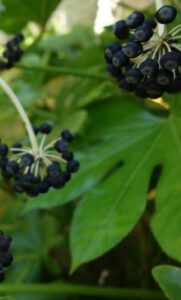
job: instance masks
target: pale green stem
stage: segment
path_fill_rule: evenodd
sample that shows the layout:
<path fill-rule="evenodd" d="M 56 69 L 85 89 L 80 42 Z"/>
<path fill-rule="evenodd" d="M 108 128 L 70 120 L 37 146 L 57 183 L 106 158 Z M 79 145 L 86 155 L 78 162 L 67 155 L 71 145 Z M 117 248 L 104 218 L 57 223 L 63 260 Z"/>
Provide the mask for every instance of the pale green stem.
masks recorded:
<path fill-rule="evenodd" d="M 66 295 L 92 297 L 92 299 L 100 297 L 104 298 L 117 299 L 146 300 L 166 300 L 167 298 L 161 292 L 157 291 L 144 290 L 109 287 L 100 286 L 94 286 L 57 283 L 58 284 L 2 284 L 0 287 L 0 294 L 5 293 L 9 295 L 13 294 L 38 295 Z"/>
<path fill-rule="evenodd" d="M 161 38 L 164 34 L 165 30 L 165 25 L 163 24 L 158 23 L 158 34 Z M 163 5 L 164 6 L 163 0 L 155 0 L 156 10 L 160 9 Z"/>
<path fill-rule="evenodd" d="M 9 97 L 12 103 L 13 103 L 17 110 L 21 118 L 25 125 L 30 141 L 34 152 L 37 152 L 38 148 L 38 144 L 32 126 L 26 113 L 24 109 L 19 100 L 13 91 L 3 78 L 0 77 L 0 86 Z"/>

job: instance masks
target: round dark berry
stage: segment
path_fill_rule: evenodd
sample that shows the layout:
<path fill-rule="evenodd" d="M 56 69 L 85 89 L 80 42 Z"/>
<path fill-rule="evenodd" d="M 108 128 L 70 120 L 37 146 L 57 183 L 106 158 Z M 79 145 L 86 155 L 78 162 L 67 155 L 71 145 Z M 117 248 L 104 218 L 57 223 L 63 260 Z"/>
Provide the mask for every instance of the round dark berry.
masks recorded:
<path fill-rule="evenodd" d="M 48 123 L 42 123 L 39 127 L 39 132 L 43 134 L 49 134 L 52 130 L 52 125 L 51 125 Z"/>
<path fill-rule="evenodd" d="M 141 82 L 142 83 L 138 83 L 135 88 L 135 95 L 140 98 L 147 98 L 148 96 L 148 94 L 145 90 L 143 83 Z"/>
<path fill-rule="evenodd" d="M 122 39 L 128 37 L 129 33 L 129 30 L 127 25 L 125 21 L 123 20 L 119 20 L 121 21 L 117 21 L 114 26 L 113 32 L 118 39 Z"/>
<path fill-rule="evenodd" d="M 22 165 L 26 167 L 27 166 L 31 166 L 33 164 L 34 160 L 34 156 L 32 154 L 28 153 L 24 154 L 21 156 L 21 161 Z"/>
<path fill-rule="evenodd" d="M 136 85 L 130 84 L 128 83 L 125 78 L 121 79 L 119 82 L 119 86 L 123 92 L 132 92 L 134 90 L 135 86 Z"/>
<path fill-rule="evenodd" d="M 177 77 L 173 79 L 167 89 L 167 92 L 170 93 L 174 93 L 181 92 L 181 76 L 177 76 Z"/>
<path fill-rule="evenodd" d="M 59 140 L 55 143 L 54 147 L 56 151 L 57 149 L 57 152 L 62 153 L 68 150 L 68 147 L 69 145 L 67 141 L 63 139 Z"/>
<path fill-rule="evenodd" d="M 12 241 L 11 237 L 3 234 L 1 234 L 0 237 L 0 250 L 4 252 L 4 251 L 8 251 L 10 247 Z"/>
<path fill-rule="evenodd" d="M 107 63 L 112 63 L 112 59 L 114 54 L 122 49 L 122 46 L 115 42 L 114 42 L 110 44 L 106 49 L 104 53 L 104 57 Z"/>
<path fill-rule="evenodd" d="M 67 171 L 65 171 L 62 173 L 65 180 L 67 183 L 71 178 L 71 174 Z"/>
<path fill-rule="evenodd" d="M 35 135 L 39 133 L 39 127 L 35 125 L 32 125 L 33 130 L 35 134 Z"/>
<path fill-rule="evenodd" d="M 16 150 L 11 151 L 15 154 L 21 152 L 19 151 L 18 150 L 19 149 L 23 148 L 22 147 L 22 144 L 20 143 L 17 143 L 13 144 L 12 148 L 14 148 L 18 149 Z"/>
<path fill-rule="evenodd" d="M 66 129 L 62 131 L 61 134 L 62 139 L 67 140 L 65 141 L 69 142 L 73 141 L 74 137 L 73 133 L 68 129 Z"/>
<path fill-rule="evenodd" d="M 0 253 L 0 262 L 2 263 L 3 267 L 9 267 L 11 264 L 13 260 L 12 254 L 9 252 L 2 252 L 4 253 Z"/>
<path fill-rule="evenodd" d="M 77 172 L 80 166 L 79 162 L 75 160 L 71 160 L 73 161 L 68 161 L 66 170 L 70 173 L 72 173 Z"/>
<path fill-rule="evenodd" d="M 23 41 L 24 37 L 25 36 L 21 33 L 19 33 L 11 40 L 14 41 L 15 45 L 16 45 Z"/>
<path fill-rule="evenodd" d="M 162 87 L 156 83 L 154 79 L 150 78 L 145 80 L 144 81 L 145 91 L 147 92 L 149 97 L 154 99 L 162 96 L 163 92 L 163 87 Z"/>
<path fill-rule="evenodd" d="M 170 70 L 174 70 L 178 68 L 181 64 L 181 53 L 176 51 L 171 51 L 173 52 L 168 52 L 164 55 L 162 57 L 160 60 L 161 67 L 162 65 L 165 69 Z"/>
<path fill-rule="evenodd" d="M 13 161 L 8 161 L 7 166 L 6 164 L 6 169 L 8 173 L 9 171 L 9 174 L 13 175 L 17 173 L 18 173 L 20 168 L 19 169 L 19 164 L 15 161 L 11 160 Z"/>
<path fill-rule="evenodd" d="M 146 25 L 152 28 L 153 29 L 155 29 L 157 26 L 157 24 L 155 20 L 153 19 L 146 19 L 143 24 L 144 25 Z"/>
<path fill-rule="evenodd" d="M 58 176 L 54 177 L 52 177 L 49 179 L 52 186 L 52 187 L 56 188 L 60 188 L 64 186 L 66 181 L 65 180 L 65 179 L 62 173 L 61 172 Z"/>
<path fill-rule="evenodd" d="M 175 19 L 177 14 L 177 11 L 173 6 L 167 5 L 163 6 L 156 12 L 156 18 L 159 23 L 164 24 L 172 23 Z"/>
<path fill-rule="evenodd" d="M 38 184 L 38 189 L 40 193 L 45 193 L 49 190 L 50 186 L 48 180 L 45 179 Z"/>
<path fill-rule="evenodd" d="M 118 68 L 119 67 L 125 66 L 129 61 L 128 57 L 126 57 L 122 50 L 116 53 L 115 54 L 113 57 L 112 62 L 114 66 Z"/>
<path fill-rule="evenodd" d="M 60 166 L 58 164 L 54 163 L 53 163 L 47 167 L 47 171 L 48 177 L 54 177 L 58 176 L 61 172 Z"/>
<path fill-rule="evenodd" d="M 62 158 L 68 161 L 73 160 L 73 152 L 69 151 L 65 151 L 62 155 Z"/>
<path fill-rule="evenodd" d="M 170 85 L 171 81 L 172 81 L 173 75 L 171 71 L 163 69 L 159 69 L 158 73 L 156 75 L 156 83 L 157 83 L 162 86 L 166 86 Z"/>
<path fill-rule="evenodd" d="M 149 40 L 152 36 L 153 35 L 153 31 L 151 27 L 147 25 L 143 25 L 143 26 L 136 27 L 138 28 L 135 30 L 134 36 L 137 41 L 141 42 L 145 42 Z"/>
<path fill-rule="evenodd" d="M 115 67 L 113 64 L 109 64 L 107 67 L 107 71 L 109 75 L 117 79 L 123 78 L 122 77 L 122 73 L 120 69 L 120 68 Z"/>
<path fill-rule="evenodd" d="M 125 76 L 125 80 L 129 83 L 127 84 L 131 84 L 135 85 L 142 77 L 141 73 L 140 73 L 139 69 L 135 68 L 131 68 L 126 72 Z"/>
<path fill-rule="evenodd" d="M 143 14 L 141 12 L 135 11 L 133 13 L 128 16 L 126 20 L 126 24 L 129 28 L 134 29 L 143 23 L 145 18 Z"/>
<path fill-rule="evenodd" d="M 5 144 L 0 144 L 0 156 L 6 156 L 8 153 L 8 146 Z"/>
<path fill-rule="evenodd" d="M 143 49 L 142 45 L 141 44 L 141 43 L 134 41 L 133 42 L 129 42 L 123 47 L 123 51 L 126 56 L 130 58 L 134 58 L 138 56 L 142 53 Z"/>
<path fill-rule="evenodd" d="M 147 59 L 141 63 L 139 67 L 140 73 L 145 76 L 149 76 L 155 74 L 157 71 L 159 67 L 159 64 L 157 63 L 158 62 L 152 59 Z"/>

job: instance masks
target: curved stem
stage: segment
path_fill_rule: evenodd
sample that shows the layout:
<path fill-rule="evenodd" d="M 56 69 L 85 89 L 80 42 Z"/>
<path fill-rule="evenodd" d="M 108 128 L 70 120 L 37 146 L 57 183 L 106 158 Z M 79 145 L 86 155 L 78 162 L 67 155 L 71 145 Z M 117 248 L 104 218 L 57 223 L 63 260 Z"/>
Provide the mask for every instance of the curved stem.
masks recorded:
<path fill-rule="evenodd" d="M 158 33 L 160 37 L 163 36 L 163 35 L 165 31 L 165 25 L 163 24 L 158 23 Z M 163 5 L 164 6 L 163 0 L 155 0 L 156 10 L 160 9 Z"/>
<path fill-rule="evenodd" d="M 11 101 L 14 105 L 18 112 L 25 125 L 28 135 L 29 136 L 33 151 L 35 151 L 35 153 L 38 149 L 38 144 L 32 126 L 26 113 L 24 109 L 19 100 L 13 91 L 3 78 L 0 77 L 0 86 L 9 97 Z"/>
<path fill-rule="evenodd" d="M 135 289 L 117 288 L 112 287 L 108 287 L 90 286 L 83 285 L 65 284 L 61 283 L 59 284 L 2 284 L 0 287 L 0 293 L 17 294 L 27 294 L 62 295 L 77 295 L 97 297 L 112 298 L 126 299 L 143 300 L 165 300 L 167 299 L 161 292 L 155 291 Z"/>

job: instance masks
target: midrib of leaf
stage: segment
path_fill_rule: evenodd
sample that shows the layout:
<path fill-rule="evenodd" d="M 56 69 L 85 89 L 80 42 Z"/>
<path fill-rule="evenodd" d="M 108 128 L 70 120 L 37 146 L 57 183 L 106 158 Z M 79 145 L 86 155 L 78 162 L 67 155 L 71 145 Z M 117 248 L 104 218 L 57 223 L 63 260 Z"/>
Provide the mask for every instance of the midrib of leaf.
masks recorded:
<path fill-rule="evenodd" d="M 130 177 L 129 179 L 122 190 L 121 191 L 118 196 L 117 195 L 114 201 L 113 199 L 113 205 L 109 212 L 109 213 L 107 216 L 100 225 L 98 229 L 93 237 L 89 246 L 87 247 L 86 245 L 86 249 L 90 249 L 92 249 L 91 248 L 95 241 L 98 237 L 100 233 L 106 224 L 108 223 L 111 216 L 115 209 L 116 209 L 121 197 L 124 195 L 132 181 L 145 163 L 149 157 L 153 150 L 156 146 L 161 136 L 164 129 L 164 125 L 163 127 L 161 127 L 154 141 L 154 142 L 137 167 Z M 83 262 L 86 261 L 86 257 L 88 254 L 89 256 L 89 250 L 87 252 L 83 251 L 82 260 Z M 86 255 L 85 254 L 86 252 Z"/>
<path fill-rule="evenodd" d="M 87 168 L 83 171 L 78 173 L 76 177 L 78 178 L 82 176 L 83 174 L 88 172 L 88 171 L 101 163 L 105 159 L 107 159 L 115 155 L 117 152 L 122 150 L 132 145 L 133 144 L 138 142 L 145 138 L 145 137 L 153 132 L 156 128 L 155 126 L 153 129 L 148 131 L 144 134 L 139 136 L 139 138 L 137 137 L 128 142 L 123 145 L 121 145 L 105 155 L 106 156 L 101 156 L 101 158 L 94 161 L 96 162 L 92 164 Z"/>

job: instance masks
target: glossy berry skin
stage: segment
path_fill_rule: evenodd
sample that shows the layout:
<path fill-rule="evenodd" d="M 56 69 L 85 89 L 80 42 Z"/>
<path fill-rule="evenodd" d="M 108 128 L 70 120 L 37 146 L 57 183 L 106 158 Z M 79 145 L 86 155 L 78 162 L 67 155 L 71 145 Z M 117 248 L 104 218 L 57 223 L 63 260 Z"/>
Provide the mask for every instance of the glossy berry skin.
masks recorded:
<path fill-rule="evenodd" d="M 115 54 L 113 57 L 112 62 L 114 66 L 118 68 L 121 67 L 125 66 L 129 61 L 129 58 L 125 56 L 124 52 L 122 50 L 116 53 Z"/>
<path fill-rule="evenodd" d="M 139 67 L 140 73 L 145 76 L 149 76 L 155 74 L 157 71 L 159 67 L 159 64 L 157 63 L 158 62 L 152 59 L 147 59 L 141 63 Z"/>
<path fill-rule="evenodd" d="M 142 25 L 144 26 L 139 26 L 135 31 L 134 36 L 137 41 L 141 42 L 145 42 L 149 40 L 152 36 L 153 35 L 153 31 L 151 27 L 147 25 Z"/>
<path fill-rule="evenodd" d="M 43 134 L 49 134 L 52 130 L 52 125 L 51 125 L 48 123 L 42 123 L 39 127 L 39 132 Z"/>
<path fill-rule="evenodd" d="M 172 80 L 170 84 L 167 88 L 167 92 L 172 94 L 172 93 L 174 94 L 180 92 L 181 92 L 181 75 L 177 75 L 177 77 Z"/>
<path fill-rule="evenodd" d="M 23 155 L 22 154 L 21 161 L 22 165 L 26 167 L 27 166 L 31 166 L 33 164 L 34 160 L 34 156 L 32 155 L 33 154 L 27 153 Z"/>
<path fill-rule="evenodd" d="M 62 155 L 62 158 L 66 160 L 67 161 L 73 160 L 73 152 L 69 151 L 65 151 Z"/>
<path fill-rule="evenodd" d="M 162 6 L 156 13 L 156 18 L 159 23 L 163 24 L 167 24 L 172 23 L 175 19 L 177 14 L 177 10 L 174 7 L 169 5 L 164 5 L 166 6 Z"/>
<path fill-rule="evenodd" d="M 2 252 L 8 251 L 11 245 L 12 240 L 11 237 L 4 234 L 0 234 L 0 251 L 4 251 Z"/>
<path fill-rule="evenodd" d="M 122 46 L 115 42 L 114 42 L 110 44 L 106 49 L 104 53 L 104 57 L 107 63 L 112 63 L 112 59 L 114 54 L 122 49 Z"/>
<path fill-rule="evenodd" d="M 8 153 L 8 146 L 5 144 L 0 144 L 0 156 L 6 156 Z"/>
<path fill-rule="evenodd" d="M 136 28 L 143 23 L 145 18 L 143 14 L 141 12 L 135 11 L 133 13 L 128 16 L 126 20 L 126 24 L 130 29 L 134 29 Z"/>
<path fill-rule="evenodd" d="M 157 26 L 157 24 L 155 20 L 153 19 L 145 19 L 144 23 L 142 24 L 150 27 L 153 29 L 155 29 Z"/>
<path fill-rule="evenodd" d="M 141 44 L 141 43 L 134 41 L 133 42 L 129 42 L 123 47 L 123 51 L 125 55 L 129 58 L 134 58 L 138 56 L 142 53 L 143 49 L 142 45 Z"/>
<path fill-rule="evenodd" d="M 22 148 L 22 144 L 20 143 L 15 143 L 15 145 L 14 143 L 12 147 L 14 148 L 21 149 Z M 15 150 L 11 151 L 15 154 L 20 152 L 18 150 Z"/>
<path fill-rule="evenodd" d="M 66 129 L 62 131 L 61 135 L 62 139 L 63 139 L 68 142 L 70 142 L 74 140 L 74 134 L 68 129 Z"/>
<path fill-rule="evenodd" d="M 73 161 L 69 161 L 67 164 L 67 169 L 66 170 L 70 173 L 72 173 L 77 172 L 80 166 L 79 162 L 75 160 L 71 160 Z"/>
<path fill-rule="evenodd" d="M 128 83 L 125 79 L 125 78 L 121 79 L 119 82 L 119 86 L 123 92 L 130 92 L 134 90 L 135 89 L 135 85 L 131 84 Z"/>
<path fill-rule="evenodd" d="M 36 136 L 39 132 L 39 127 L 33 124 L 32 127 L 35 134 Z"/>
<path fill-rule="evenodd" d="M 162 96 L 163 92 L 163 88 L 158 84 L 156 82 L 154 78 L 149 78 L 147 79 L 143 82 L 144 86 L 145 89 L 147 93 L 150 98 L 157 98 Z"/>
<path fill-rule="evenodd" d="M 9 252 L 4 252 L 0 253 L 0 262 L 2 263 L 3 267 L 9 267 L 11 264 L 13 260 L 12 254 Z"/>
<path fill-rule="evenodd" d="M 155 82 L 161 86 L 166 86 L 170 85 L 170 84 L 172 80 L 173 76 L 172 72 L 169 71 L 164 69 L 159 69 L 159 71 L 157 72 L 155 80 L 157 81 Z"/>
<path fill-rule="evenodd" d="M 9 173 L 13 175 L 14 174 L 18 173 L 19 171 L 19 164 L 17 162 L 13 161 L 8 161 L 7 166 L 6 164 L 6 169 Z"/>
<path fill-rule="evenodd" d="M 107 73 L 113 77 L 117 79 L 123 78 L 122 77 L 122 73 L 120 69 L 121 68 L 116 67 L 112 64 L 108 64 L 107 69 Z"/>
<path fill-rule="evenodd" d="M 176 51 L 171 51 L 173 52 L 168 52 L 164 55 L 162 57 L 160 61 L 161 66 L 168 70 L 174 70 L 178 68 L 181 64 L 181 53 Z"/>
<path fill-rule="evenodd" d="M 123 20 L 118 21 L 116 22 L 114 27 L 113 32 L 118 39 L 122 39 L 127 37 L 129 34 L 128 26 L 127 25 L 125 21 Z"/>
<path fill-rule="evenodd" d="M 68 142 L 66 140 L 62 139 L 60 140 L 59 140 L 55 143 L 54 147 L 57 152 L 62 153 L 68 150 Z"/>
<path fill-rule="evenodd" d="M 125 75 L 124 79 L 125 77 L 125 79 L 128 83 L 129 84 L 133 84 L 133 85 L 137 83 L 142 77 L 141 73 L 140 73 L 139 69 L 135 68 L 130 68 Z"/>

